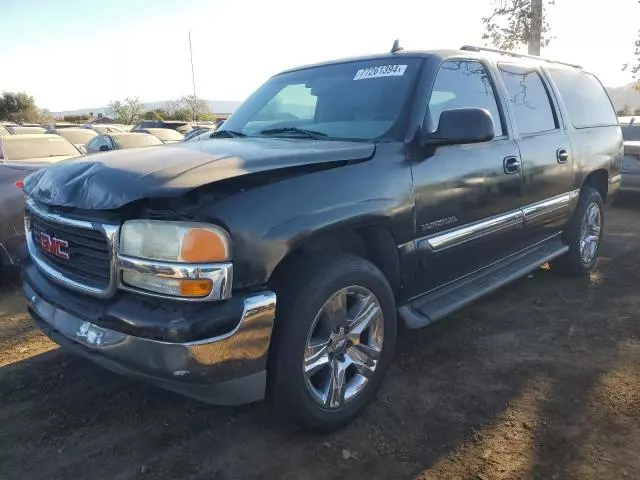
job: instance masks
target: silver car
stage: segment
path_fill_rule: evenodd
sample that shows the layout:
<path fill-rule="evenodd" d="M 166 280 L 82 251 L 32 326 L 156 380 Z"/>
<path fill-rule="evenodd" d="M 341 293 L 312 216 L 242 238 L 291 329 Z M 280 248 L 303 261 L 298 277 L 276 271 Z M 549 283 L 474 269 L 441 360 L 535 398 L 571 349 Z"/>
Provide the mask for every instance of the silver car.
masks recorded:
<path fill-rule="evenodd" d="M 25 200 L 21 189 L 23 179 L 34 171 L 47 166 L 52 163 L 57 162 L 80 155 L 80 151 L 69 141 L 56 135 L 36 134 L 17 134 L 8 136 L 0 136 L 0 203 L 1 207 L 0 212 L 0 268 L 14 263 L 18 247 L 24 237 L 24 227 L 23 220 Z"/>
<path fill-rule="evenodd" d="M 640 117 L 620 117 L 619 121 L 621 125 L 624 142 L 624 156 L 622 162 L 621 172 L 622 176 L 621 187 L 621 191 L 626 192 L 640 192 Z"/>

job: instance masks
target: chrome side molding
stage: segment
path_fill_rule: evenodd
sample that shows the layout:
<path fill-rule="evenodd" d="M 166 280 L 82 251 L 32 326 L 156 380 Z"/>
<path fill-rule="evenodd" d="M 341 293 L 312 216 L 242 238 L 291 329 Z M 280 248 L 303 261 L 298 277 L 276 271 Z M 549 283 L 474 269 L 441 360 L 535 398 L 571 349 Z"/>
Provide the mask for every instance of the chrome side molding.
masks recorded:
<path fill-rule="evenodd" d="M 423 238 L 433 251 L 439 251 L 507 229 L 522 228 L 530 221 L 560 214 L 571 211 L 579 194 L 580 190 L 576 189 L 569 192 L 546 199 L 509 212 L 457 228 Z"/>
<path fill-rule="evenodd" d="M 435 251 L 441 250 L 470 241 L 495 232 L 510 228 L 522 227 L 523 213 L 520 209 L 513 212 L 488 219 L 469 225 L 427 238 L 429 246 Z"/>

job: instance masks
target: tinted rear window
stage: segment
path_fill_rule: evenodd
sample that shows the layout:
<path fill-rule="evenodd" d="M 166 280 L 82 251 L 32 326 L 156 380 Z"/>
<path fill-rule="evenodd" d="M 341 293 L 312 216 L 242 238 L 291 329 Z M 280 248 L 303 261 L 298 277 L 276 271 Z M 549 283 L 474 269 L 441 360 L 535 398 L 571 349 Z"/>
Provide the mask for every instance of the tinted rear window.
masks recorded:
<path fill-rule="evenodd" d="M 557 86 L 566 106 L 571 121 L 575 128 L 580 128 L 603 125 L 617 124 L 617 117 L 606 92 L 597 78 L 590 74 L 580 70 L 558 69 L 550 69 L 551 76 Z"/>

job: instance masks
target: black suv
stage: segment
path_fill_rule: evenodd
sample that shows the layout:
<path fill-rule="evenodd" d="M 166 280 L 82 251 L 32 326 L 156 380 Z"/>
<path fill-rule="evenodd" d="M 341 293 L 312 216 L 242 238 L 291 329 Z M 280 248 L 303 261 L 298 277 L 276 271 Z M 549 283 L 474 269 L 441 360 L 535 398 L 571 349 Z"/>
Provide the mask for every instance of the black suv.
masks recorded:
<path fill-rule="evenodd" d="M 468 47 L 459 50 L 418 52 L 402 51 L 293 69 L 274 76 L 258 89 L 210 140 L 93 155 L 35 172 L 25 181 L 28 255 L 24 257 L 24 289 L 34 321 L 55 341 L 103 366 L 206 401 L 225 405 L 257 401 L 268 395 L 279 410 L 304 427 L 332 429 L 352 419 L 371 400 L 392 360 L 399 322 L 412 329 L 427 325 L 550 261 L 555 269 L 583 275 L 594 267 L 603 233 L 603 202 L 618 193 L 623 145 L 620 127 L 607 94 L 595 77 L 576 66 Z"/>

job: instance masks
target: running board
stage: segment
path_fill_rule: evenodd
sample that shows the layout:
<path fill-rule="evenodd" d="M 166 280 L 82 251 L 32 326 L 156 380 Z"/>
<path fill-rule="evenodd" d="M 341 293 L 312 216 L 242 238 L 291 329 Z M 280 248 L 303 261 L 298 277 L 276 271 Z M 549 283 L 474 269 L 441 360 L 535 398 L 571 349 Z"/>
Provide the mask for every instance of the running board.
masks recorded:
<path fill-rule="evenodd" d="M 564 254 L 569 250 L 568 246 L 562 243 L 559 237 L 554 237 L 515 254 L 507 258 L 444 286 L 418 297 L 408 304 L 399 307 L 398 311 L 408 328 L 413 329 L 421 328 L 442 318 L 456 311 L 478 299 L 527 274 L 548 262 Z"/>

